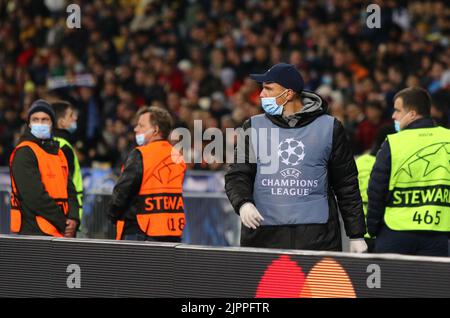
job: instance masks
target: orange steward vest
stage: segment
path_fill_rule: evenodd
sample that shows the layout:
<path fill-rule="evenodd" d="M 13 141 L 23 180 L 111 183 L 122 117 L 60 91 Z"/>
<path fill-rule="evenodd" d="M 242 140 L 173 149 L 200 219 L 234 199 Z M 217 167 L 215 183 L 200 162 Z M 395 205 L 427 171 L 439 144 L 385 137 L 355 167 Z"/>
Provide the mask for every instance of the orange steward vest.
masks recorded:
<path fill-rule="evenodd" d="M 67 161 L 61 149 L 60 148 L 57 155 L 48 153 L 35 143 L 28 141 L 23 141 L 14 150 L 10 158 L 11 183 L 12 187 L 11 198 L 11 221 L 10 226 L 12 234 L 20 232 L 22 221 L 21 199 L 17 190 L 12 173 L 12 164 L 15 153 L 19 148 L 28 147 L 33 151 L 37 159 L 42 182 L 50 197 L 53 198 L 60 208 L 62 213 L 67 216 L 68 212 L 68 200 L 67 185 L 69 172 Z M 36 222 L 40 230 L 47 235 L 58 237 L 63 237 L 63 234 L 58 231 L 49 221 L 39 215 L 39 211 L 36 211 Z M 31 209 L 33 203 L 29 203 Z"/>
<path fill-rule="evenodd" d="M 135 148 L 141 152 L 143 165 L 143 172 L 140 190 L 138 194 L 136 219 L 140 230 L 150 237 L 170 236 L 175 237 L 181 237 L 185 224 L 184 205 L 182 195 L 182 186 L 186 169 L 186 166 L 180 153 L 174 149 L 170 143 L 166 140 L 153 142 L 146 145 Z M 118 238 L 120 239 L 123 223 L 118 227 Z"/>

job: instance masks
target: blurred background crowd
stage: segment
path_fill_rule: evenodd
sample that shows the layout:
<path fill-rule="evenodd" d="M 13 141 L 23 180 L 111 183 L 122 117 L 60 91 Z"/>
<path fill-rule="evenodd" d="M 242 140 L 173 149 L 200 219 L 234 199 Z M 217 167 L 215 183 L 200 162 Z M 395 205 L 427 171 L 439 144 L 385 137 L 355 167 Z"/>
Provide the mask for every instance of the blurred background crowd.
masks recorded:
<path fill-rule="evenodd" d="M 338 118 L 345 126 L 356 156 L 371 148 L 379 131 L 392 124 L 393 95 L 406 86 L 421 86 L 429 90 L 433 97 L 432 116 L 439 125 L 449 127 L 450 83 L 450 8 L 445 1 L 395 1 L 325 0 L 321 1 L 279 0 L 96 0 L 92 1 L 38 0 L 0 0 L 0 166 L 8 164 L 9 156 L 23 128 L 29 105 L 37 98 L 52 100 L 67 99 L 77 107 L 79 114 L 76 146 L 82 166 L 120 167 L 130 150 L 134 147 L 133 116 L 142 105 L 155 105 L 167 108 L 175 118 L 176 126 L 194 130 L 194 120 L 202 120 L 203 130 L 210 127 L 222 129 L 239 127 L 248 117 L 262 112 L 259 102 L 260 87 L 248 78 L 249 73 L 262 73 L 275 63 L 286 62 L 296 65 L 305 79 L 305 89 L 315 91 L 328 101 L 330 114 Z M 376 2 L 381 8 L 381 29 L 369 29 L 366 25 L 366 6 Z M 81 7 L 81 28 L 68 29 L 66 6 L 73 2 Z M 224 164 L 191 164 L 190 169 L 218 170 L 224 168 Z M 226 143 L 233 143 L 233 139 L 225 139 Z"/>

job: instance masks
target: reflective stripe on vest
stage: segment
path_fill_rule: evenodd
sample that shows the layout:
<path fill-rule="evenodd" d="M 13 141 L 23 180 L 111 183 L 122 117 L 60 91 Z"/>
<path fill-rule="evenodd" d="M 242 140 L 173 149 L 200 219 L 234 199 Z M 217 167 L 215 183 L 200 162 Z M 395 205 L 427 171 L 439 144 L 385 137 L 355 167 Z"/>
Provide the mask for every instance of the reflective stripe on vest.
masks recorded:
<path fill-rule="evenodd" d="M 11 201 L 11 232 L 16 233 L 20 232 L 22 221 L 21 201 L 14 180 L 12 173 L 12 165 L 15 153 L 19 148 L 28 147 L 33 151 L 37 160 L 42 183 L 49 196 L 54 199 L 61 209 L 62 213 L 68 215 L 68 195 L 67 190 L 68 168 L 67 161 L 61 149 L 60 148 L 57 155 L 49 154 L 34 142 L 24 141 L 19 144 L 14 150 L 10 158 L 11 184 L 12 184 Z M 44 218 L 38 215 L 40 211 L 36 211 L 36 222 L 41 231 L 45 234 L 57 237 L 63 237 L 63 234 L 58 231 L 51 223 Z"/>
<path fill-rule="evenodd" d="M 359 189 L 360 189 L 362 199 L 364 214 L 367 220 L 368 197 L 367 193 L 368 185 L 370 177 L 370 174 L 375 163 L 376 157 L 369 154 L 363 154 L 355 160 L 358 172 Z M 370 239 L 370 235 L 366 232 L 365 237 Z"/>
<path fill-rule="evenodd" d="M 116 224 L 116 240 L 121 240 L 122 238 L 123 231 L 125 223 L 123 220 L 118 220 Z"/>
<path fill-rule="evenodd" d="M 389 197 L 384 218 L 386 225 L 393 230 L 403 231 L 408 230 L 420 230 L 446 232 L 450 232 L 450 130 L 440 127 L 433 128 L 409 129 L 388 137 L 391 153 L 391 171 L 389 187 Z"/>
<path fill-rule="evenodd" d="M 166 141 L 156 141 L 137 148 L 142 154 L 143 166 L 143 174 L 141 186 L 138 197 L 137 222 L 141 230 L 149 236 L 170 236 L 181 237 L 185 224 L 184 205 L 182 195 L 182 187 L 186 166 L 181 155 Z"/>
<path fill-rule="evenodd" d="M 72 146 L 68 141 L 63 138 L 59 137 L 54 137 L 55 140 L 58 141 L 60 148 L 63 148 L 64 146 L 68 146 L 71 151 L 72 151 L 74 160 L 74 170 L 72 178 L 73 183 L 75 187 L 76 193 L 77 191 L 77 199 L 80 207 L 79 210 L 80 225 L 81 223 L 83 211 L 82 205 L 83 201 L 83 182 L 82 177 L 81 170 L 77 156 Z"/>
<path fill-rule="evenodd" d="M 263 217 L 262 225 L 313 224 L 322 224 L 327 222 L 329 217 L 328 194 L 328 162 L 332 149 L 332 139 L 334 123 L 334 118 L 327 115 L 320 116 L 306 126 L 297 128 L 281 128 L 272 123 L 263 113 L 252 117 L 250 130 L 252 147 L 257 158 L 257 171 L 254 183 L 253 199 L 257 208 Z M 275 135 L 278 131 L 278 139 Z M 272 169 L 266 169 L 272 165 Z"/>

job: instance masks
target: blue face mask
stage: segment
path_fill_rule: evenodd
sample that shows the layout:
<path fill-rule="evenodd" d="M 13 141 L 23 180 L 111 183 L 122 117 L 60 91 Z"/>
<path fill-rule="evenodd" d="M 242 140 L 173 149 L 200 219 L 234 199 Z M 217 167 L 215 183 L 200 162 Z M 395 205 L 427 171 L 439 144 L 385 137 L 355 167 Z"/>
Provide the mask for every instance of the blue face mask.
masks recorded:
<path fill-rule="evenodd" d="M 267 114 L 274 115 L 281 115 L 283 111 L 283 107 L 287 102 L 287 101 L 281 105 L 276 104 L 276 99 L 285 93 L 288 90 L 286 90 L 282 92 L 282 93 L 275 97 L 265 97 L 261 98 L 261 105 L 263 109 Z"/>
<path fill-rule="evenodd" d="M 400 125 L 400 121 L 394 121 L 394 125 L 396 132 L 399 132 L 401 130 Z M 403 116 L 401 120 L 403 121 L 405 117 L 409 115 L 410 114 L 409 112 Z M 408 124 L 408 120 L 405 124 L 405 128 Z M 410 124 L 410 121 L 409 122 Z"/>
<path fill-rule="evenodd" d="M 36 138 L 41 139 L 50 139 L 51 137 L 51 130 L 49 125 L 45 124 L 31 124 L 31 132 Z"/>
<path fill-rule="evenodd" d="M 70 125 L 71 126 L 67 128 L 68 132 L 73 134 L 77 129 L 77 123 L 76 121 L 74 122 Z"/>
<path fill-rule="evenodd" d="M 152 131 L 152 129 L 149 129 L 148 131 L 142 134 L 137 134 L 135 137 L 136 142 L 139 146 L 143 146 L 145 143 L 145 137 L 148 132 Z"/>

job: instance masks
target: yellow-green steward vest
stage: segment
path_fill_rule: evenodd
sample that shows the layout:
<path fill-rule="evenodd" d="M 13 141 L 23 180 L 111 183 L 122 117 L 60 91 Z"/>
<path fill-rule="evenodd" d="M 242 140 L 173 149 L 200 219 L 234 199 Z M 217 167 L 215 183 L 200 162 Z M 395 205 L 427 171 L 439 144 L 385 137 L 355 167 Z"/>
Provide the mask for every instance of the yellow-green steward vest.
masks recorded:
<path fill-rule="evenodd" d="M 449 232 L 450 228 L 450 130 L 440 127 L 412 129 L 388 136 L 391 153 L 391 171 L 389 187 L 390 194 L 384 217 L 385 223 L 390 229 L 399 231 L 414 230 Z"/>
<path fill-rule="evenodd" d="M 58 141 L 60 148 L 67 146 L 70 148 L 73 153 L 74 159 L 74 170 L 72 178 L 73 184 L 74 182 L 75 189 L 77 193 L 77 197 L 80 208 L 79 211 L 80 222 L 81 222 L 83 211 L 82 207 L 83 195 L 83 183 L 82 178 L 81 171 L 78 159 L 74 150 L 72 146 L 68 141 L 63 138 L 59 137 L 54 137 L 54 140 Z"/>
<path fill-rule="evenodd" d="M 362 200 L 364 213 L 367 222 L 367 219 L 368 197 L 367 192 L 369 181 L 370 175 L 373 167 L 375 163 L 376 157 L 369 154 L 364 154 L 356 159 L 356 164 L 358 172 L 359 189 L 360 189 Z M 366 232 L 365 237 L 370 239 L 370 235 Z"/>

